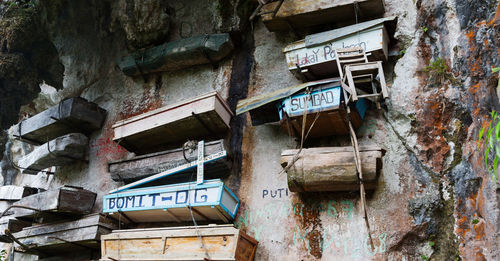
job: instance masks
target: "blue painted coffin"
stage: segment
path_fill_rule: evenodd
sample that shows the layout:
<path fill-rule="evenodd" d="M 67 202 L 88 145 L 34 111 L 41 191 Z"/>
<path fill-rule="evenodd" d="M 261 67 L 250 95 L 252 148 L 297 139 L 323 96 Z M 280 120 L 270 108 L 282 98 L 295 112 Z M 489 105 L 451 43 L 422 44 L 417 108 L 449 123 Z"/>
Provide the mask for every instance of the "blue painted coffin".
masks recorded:
<path fill-rule="evenodd" d="M 286 131 L 291 135 L 299 136 L 302 128 L 302 118 L 306 109 L 306 129 L 307 131 L 314 121 L 314 125 L 311 129 L 309 137 L 322 137 L 332 135 L 343 135 L 348 133 L 348 129 L 346 123 L 346 111 L 341 105 L 344 100 L 343 93 L 341 87 L 336 84 L 334 85 L 329 84 L 315 89 L 308 94 L 304 92 L 290 96 L 284 99 L 277 105 L 281 124 Z M 367 107 L 366 100 L 361 98 L 355 103 L 351 105 L 351 118 L 355 129 L 360 126 L 364 117 Z M 315 122 L 316 113 L 319 113 L 317 120 Z"/>
<path fill-rule="evenodd" d="M 232 191 L 224 185 L 222 181 L 218 179 L 208 180 L 203 183 L 198 185 L 194 182 L 144 188 L 131 189 L 111 194 L 104 196 L 103 203 L 103 213 L 115 213 L 120 211 L 130 219 L 135 222 L 179 222 L 192 221 L 192 217 L 199 221 L 219 221 L 230 222 L 235 216 L 239 205 L 239 201 Z"/>

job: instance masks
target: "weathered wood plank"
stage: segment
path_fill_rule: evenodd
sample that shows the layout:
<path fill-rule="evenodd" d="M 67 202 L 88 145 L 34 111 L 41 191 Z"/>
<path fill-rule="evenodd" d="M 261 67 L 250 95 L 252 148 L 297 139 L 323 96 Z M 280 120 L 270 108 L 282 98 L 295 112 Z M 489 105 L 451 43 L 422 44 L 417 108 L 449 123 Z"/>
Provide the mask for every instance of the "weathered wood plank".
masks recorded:
<path fill-rule="evenodd" d="M 177 149 L 169 150 L 135 157 L 130 159 L 112 162 L 108 163 L 109 171 L 113 180 L 117 181 L 132 182 L 161 172 L 170 169 L 177 167 L 188 162 L 184 158 L 182 147 Z M 205 178 L 209 179 L 216 178 L 223 178 L 227 176 L 231 167 L 231 161 L 227 157 L 205 164 Z M 224 151 L 226 151 L 223 139 L 205 143 L 205 155 L 209 155 Z M 193 150 L 186 150 L 185 155 L 190 162 L 197 160 L 197 147 Z M 180 177 L 183 182 L 188 180 L 179 176 L 188 173 L 192 173 L 192 168 L 176 173 L 172 178 Z M 168 181 L 162 178 L 162 181 Z"/>
<path fill-rule="evenodd" d="M 0 186 L 0 200 L 12 201 L 16 201 L 21 199 L 24 197 L 45 191 L 44 189 L 29 187 L 25 187 L 10 185 Z"/>
<path fill-rule="evenodd" d="M 12 242 L 11 238 L 5 234 L 5 230 L 7 229 L 12 233 L 14 233 L 22 230 L 23 228 L 31 225 L 31 223 L 15 219 L 11 217 L 6 216 L 8 217 L 3 217 L 0 221 L 0 242 L 8 243 Z"/>
<path fill-rule="evenodd" d="M 38 250 L 44 253 L 59 253 L 85 249 L 86 248 L 98 249 L 101 235 L 109 233 L 118 227 L 114 220 L 107 217 L 101 214 L 92 214 L 83 217 L 77 220 L 69 221 L 26 227 L 22 230 L 13 234 L 19 241 L 34 250 Z"/>
<path fill-rule="evenodd" d="M 172 144 L 184 142 L 189 139 L 195 139 L 218 136 L 221 139 L 229 128 L 229 123 L 233 114 L 224 100 L 215 92 L 211 92 L 192 99 L 167 106 L 118 122 L 113 125 L 114 135 L 114 141 L 117 142 L 128 150 L 139 154 L 143 154 L 156 152 L 171 148 Z"/>
<path fill-rule="evenodd" d="M 109 260 L 118 259 L 124 261 L 131 260 L 202 260 L 206 257 L 205 252 L 198 237 L 198 234 L 203 239 L 204 246 L 210 254 L 210 260 L 227 260 L 252 261 L 258 242 L 231 225 L 211 225 L 207 226 L 174 228 L 161 228 L 144 230 L 140 229 L 114 231 L 110 234 L 101 237 L 101 244 L 102 260 Z"/>
<path fill-rule="evenodd" d="M 221 60 L 231 53 L 234 47 L 229 34 L 221 34 L 201 35 L 163 44 L 122 58 L 118 60 L 118 64 L 121 70 L 127 75 L 132 76 L 154 72 L 179 70 L 185 68 L 195 65 L 213 63 Z"/>
<path fill-rule="evenodd" d="M 94 205 L 96 197 L 96 193 L 81 188 L 66 186 L 64 186 L 58 189 L 47 191 L 29 196 L 22 199 L 15 203 L 14 205 L 37 209 L 40 211 L 36 211 L 20 208 L 13 208 L 14 216 L 19 219 L 32 221 L 36 219 L 39 223 L 48 222 L 90 213 Z"/>
<path fill-rule="evenodd" d="M 290 191 L 295 192 L 324 191 L 350 191 L 359 189 L 357 174 L 352 147 L 342 147 L 340 148 L 317 148 L 303 149 L 294 165 L 287 171 L 288 184 Z M 371 146 L 367 147 L 360 146 L 360 154 L 362 163 L 363 177 L 366 189 L 374 189 L 376 184 L 376 180 L 379 175 L 382 168 L 382 163 L 381 159 L 383 154 L 382 149 Z M 298 150 L 287 150 L 282 153 L 281 162 L 283 168 L 291 162 Z"/>
<path fill-rule="evenodd" d="M 93 131 L 101 128 L 107 112 L 96 104 L 79 97 L 62 100 L 58 105 L 52 107 L 32 117 L 22 121 L 14 127 L 14 135 L 20 136 L 25 141 L 34 144 L 39 145 L 60 136 L 73 132 L 80 132 L 88 135 Z"/>
<path fill-rule="evenodd" d="M 85 159 L 88 145 L 88 139 L 84 134 L 78 133 L 70 133 L 50 141 L 36 148 L 30 153 L 21 159 L 18 164 L 22 169 L 23 167 L 22 173 L 27 174 L 36 174 L 42 170 L 52 166 L 62 166 L 70 164 L 77 160 L 81 160 Z"/>
<path fill-rule="evenodd" d="M 273 18 L 273 12 L 279 3 L 277 2 L 272 2 L 263 6 L 261 10 L 263 22 L 269 31 L 279 31 L 288 30 L 292 28 L 296 29 L 309 27 L 324 24 L 352 24 L 356 22 L 355 3 L 357 3 L 359 10 L 357 15 L 361 21 L 364 21 L 382 16 L 385 13 L 384 0 L 337 0 L 333 1 L 321 0 L 288 0 L 283 3 Z"/>

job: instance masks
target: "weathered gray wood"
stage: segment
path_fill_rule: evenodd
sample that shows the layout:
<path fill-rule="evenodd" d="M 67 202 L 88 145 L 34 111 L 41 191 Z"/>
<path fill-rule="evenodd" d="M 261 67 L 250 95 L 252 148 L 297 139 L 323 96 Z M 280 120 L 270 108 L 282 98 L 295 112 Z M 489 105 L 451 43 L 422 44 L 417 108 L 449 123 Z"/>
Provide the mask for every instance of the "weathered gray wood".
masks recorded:
<path fill-rule="evenodd" d="M 342 147 L 340 148 L 317 148 L 303 149 L 294 165 L 287 171 L 288 184 L 290 191 L 295 192 L 324 191 L 348 191 L 359 190 L 355 160 L 352 147 Z M 367 147 L 360 146 L 360 156 L 362 165 L 363 177 L 364 182 L 367 189 L 374 189 L 376 184 L 377 177 L 380 173 L 382 166 L 381 160 L 383 153 L 381 149 L 371 146 Z M 283 167 L 287 166 L 292 160 L 298 150 L 287 150 L 282 153 L 281 162 Z"/>
<path fill-rule="evenodd" d="M 132 182 L 161 172 L 181 165 L 187 163 L 183 154 L 183 148 L 170 150 L 139 156 L 129 159 L 120 161 L 116 161 L 108 163 L 110 173 L 113 180 L 118 181 Z M 222 178 L 228 176 L 231 165 L 230 161 L 227 157 L 205 164 L 205 179 Z M 225 151 L 225 146 L 223 139 L 205 143 L 205 155 L 214 154 L 218 152 Z M 185 155 L 188 160 L 191 161 L 197 160 L 197 149 L 195 145 L 195 150 L 186 150 Z M 182 176 L 187 173 L 193 173 L 192 168 L 183 172 L 179 172 L 171 178 Z M 168 180 L 162 179 L 165 183 Z"/>
<path fill-rule="evenodd" d="M 36 148 L 30 153 L 21 159 L 18 164 L 22 169 L 22 173 L 27 174 L 36 174 L 42 170 L 52 166 L 62 166 L 70 164 L 77 160 L 81 160 L 85 159 L 88 145 L 88 139 L 84 134 L 78 133 L 70 133 L 50 141 Z"/>
<path fill-rule="evenodd" d="M 127 75 L 132 76 L 136 75 L 162 71 L 173 71 L 189 67 L 194 65 L 218 62 L 228 55 L 234 48 L 230 37 L 228 33 L 224 34 L 201 35 L 163 44 L 122 58 L 118 60 L 118 64 L 121 70 Z"/>
<path fill-rule="evenodd" d="M 181 144 L 189 139 L 200 139 L 210 137 L 222 138 L 230 127 L 229 126 L 230 121 L 233 114 L 225 101 L 214 91 L 194 98 L 170 105 L 115 123 L 112 127 L 114 131 L 114 141 L 129 150 L 138 154 L 143 154 L 156 152 L 172 148 L 172 144 Z"/>
<path fill-rule="evenodd" d="M 110 234 L 101 237 L 101 244 L 102 260 L 119 260 L 123 261 L 136 260 L 206 260 L 205 249 L 210 253 L 210 260 L 228 260 L 249 261 L 253 260 L 258 242 L 240 230 L 235 228 L 231 225 L 211 225 L 207 226 L 162 228 L 121 230 L 114 231 Z M 199 237 L 201 237 L 204 243 L 204 247 L 201 245 Z"/>
<path fill-rule="evenodd" d="M 88 135 L 93 131 L 101 128 L 107 112 L 96 104 L 79 97 L 62 100 L 58 105 L 52 107 L 32 117 L 22 121 L 14 127 L 14 135 L 20 136 L 24 141 L 38 145 L 45 143 L 57 137 L 73 132 L 80 132 Z"/>
<path fill-rule="evenodd" d="M 302 28 L 330 23 L 345 24 L 351 24 L 355 23 L 355 1 L 359 7 L 358 18 L 364 21 L 383 16 L 385 9 L 383 0 L 337 0 L 333 1 L 315 0 L 285 0 L 274 17 L 273 12 L 279 3 L 279 1 L 264 5 L 261 11 L 262 15 L 262 20 L 269 31 L 277 31 L 288 30 L 296 28 Z"/>
<path fill-rule="evenodd" d="M 44 253 L 55 253 L 59 254 L 63 252 L 76 251 L 88 248 L 95 249 L 99 249 L 99 242 L 101 235 L 109 233 L 114 229 L 118 228 L 116 221 L 101 214 L 92 214 L 83 217 L 77 220 L 60 222 L 29 227 L 26 227 L 20 231 L 13 234 L 20 242 L 28 246 L 33 250 L 38 250 Z"/>
<path fill-rule="evenodd" d="M 0 200 L 12 201 L 16 201 L 21 199 L 24 197 L 41 192 L 45 191 L 44 189 L 29 187 L 25 187 L 10 185 L 0 186 Z"/>
<path fill-rule="evenodd" d="M 12 241 L 10 237 L 9 237 L 5 234 L 5 230 L 7 229 L 12 233 L 14 233 L 22 230 L 23 228 L 31 225 L 32 224 L 28 222 L 15 219 L 12 217 L 3 217 L 0 221 L 0 242 L 9 243 L 13 242 Z"/>
<path fill-rule="evenodd" d="M 13 208 L 14 216 L 19 219 L 32 221 L 36 219 L 38 223 L 48 222 L 90 213 L 94 205 L 96 197 L 96 193 L 81 188 L 68 186 L 64 186 L 55 190 L 51 190 L 26 197 L 18 201 L 13 205 L 28 207 L 40 210 L 39 211 L 35 211 L 27 209 L 17 208 Z"/>

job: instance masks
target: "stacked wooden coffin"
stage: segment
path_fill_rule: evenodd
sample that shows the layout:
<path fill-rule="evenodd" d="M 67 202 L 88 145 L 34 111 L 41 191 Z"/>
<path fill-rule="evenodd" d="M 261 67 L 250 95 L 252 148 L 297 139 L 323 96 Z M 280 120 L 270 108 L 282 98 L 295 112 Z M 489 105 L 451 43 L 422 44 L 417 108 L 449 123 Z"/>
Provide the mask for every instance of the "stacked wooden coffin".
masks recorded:
<path fill-rule="evenodd" d="M 388 95 L 382 64 L 388 57 L 390 44 L 395 30 L 396 17 L 381 18 L 384 13 L 384 0 L 342 1 L 319 1 L 315 0 L 291 1 L 266 1 L 260 12 L 263 23 L 271 31 L 282 31 L 291 30 L 296 36 L 298 32 L 313 32 L 322 27 L 329 27 L 333 30 L 308 35 L 302 40 L 290 44 L 283 49 L 289 70 L 305 83 L 284 88 L 239 101 L 236 114 L 250 113 L 253 125 L 278 122 L 288 134 L 299 139 L 310 139 L 334 136 L 351 136 L 353 146 L 341 147 L 306 148 L 298 150 L 286 150 L 282 152 L 281 164 L 287 173 L 289 190 L 295 192 L 340 191 L 362 190 L 359 183 L 364 183 L 366 189 L 374 189 L 381 169 L 383 150 L 377 146 L 366 146 L 358 147 L 354 131 L 361 126 L 367 110 L 374 105 L 380 108 L 383 101 Z"/>
<path fill-rule="evenodd" d="M 43 170 L 53 166 L 64 166 L 86 158 L 88 145 L 88 140 L 87 135 L 96 130 L 100 129 L 104 121 L 107 112 L 96 104 L 79 97 L 63 100 L 57 105 L 50 108 L 32 117 L 22 121 L 14 127 L 14 134 L 19 140 L 38 146 L 30 153 L 21 159 L 18 164 L 23 173 L 28 174 L 36 174 Z"/>
<path fill-rule="evenodd" d="M 128 183 L 111 191 L 103 199 L 103 212 L 130 225 L 144 223 L 142 227 L 157 223 L 208 224 L 230 223 L 235 217 L 240 201 L 221 179 L 227 176 L 231 168 L 231 162 L 224 139 L 229 129 L 229 123 L 233 114 L 223 99 L 215 91 L 118 122 L 113 125 L 114 133 L 114 140 L 138 155 L 133 158 L 109 163 L 109 171 L 113 180 Z M 197 227 L 157 228 L 113 231 L 109 236 L 102 237 L 102 260 L 205 260 L 207 252 L 212 260 L 252 260 L 257 242 L 230 225 L 213 225 L 208 227 Z M 205 251 L 201 248 L 198 234 L 204 240 L 211 241 L 204 244 Z M 213 140 L 205 142 L 205 137 Z"/>

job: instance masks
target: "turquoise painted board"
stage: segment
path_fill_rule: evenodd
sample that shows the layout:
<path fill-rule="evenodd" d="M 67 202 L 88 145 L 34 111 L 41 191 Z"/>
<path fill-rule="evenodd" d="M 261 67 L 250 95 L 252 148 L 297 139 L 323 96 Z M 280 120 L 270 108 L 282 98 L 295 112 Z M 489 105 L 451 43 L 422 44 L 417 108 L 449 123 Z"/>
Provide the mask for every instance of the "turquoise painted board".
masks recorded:
<path fill-rule="evenodd" d="M 132 189 L 104 196 L 103 201 L 103 213 L 114 213 L 121 212 L 134 222 L 181 222 L 190 221 L 194 218 L 199 221 L 207 221 L 211 222 L 220 221 L 229 222 L 235 217 L 239 204 L 238 198 L 225 186 L 220 179 L 206 181 L 202 184 L 197 184 L 193 182 L 144 188 Z"/>
<path fill-rule="evenodd" d="M 280 119 L 283 119 L 283 112 L 286 112 L 289 117 L 295 117 L 303 115 L 307 106 L 307 114 L 320 111 L 331 110 L 339 108 L 340 104 L 341 96 L 341 90 L 340 86 L 314 90 L 310 94 L 310 99 L 306 99 L 309 95 L 305 93 L 294 95 L 282 100 L 279 111 L 280 115 Z M 306 100 L 308 101 L 306 106 Z"/>

